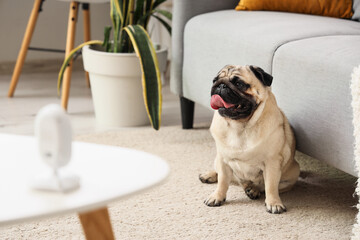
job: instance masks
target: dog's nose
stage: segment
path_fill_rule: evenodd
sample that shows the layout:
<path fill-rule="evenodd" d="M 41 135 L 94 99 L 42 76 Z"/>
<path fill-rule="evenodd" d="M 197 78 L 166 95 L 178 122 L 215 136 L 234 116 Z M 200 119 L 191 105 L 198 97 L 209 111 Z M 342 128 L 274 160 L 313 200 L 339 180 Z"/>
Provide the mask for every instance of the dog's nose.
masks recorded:
<path fill-rule="evenodd" d="M 223 83 L 221 83 L 221 85 L 220 83 L 218 87 L 220 90 L 228 88 L 226 87 L 228 86 Z"/>

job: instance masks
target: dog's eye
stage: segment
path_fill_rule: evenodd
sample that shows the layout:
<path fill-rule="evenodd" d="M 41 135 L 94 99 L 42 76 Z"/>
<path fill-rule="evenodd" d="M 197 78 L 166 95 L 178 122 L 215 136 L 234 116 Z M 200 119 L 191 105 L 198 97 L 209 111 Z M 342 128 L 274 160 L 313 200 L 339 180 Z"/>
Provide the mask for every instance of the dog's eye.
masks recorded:
<path fill-rule="evenodd" d="M 237 87 L 241 87 L 245 86 L 243 82 L 237 82 L 236 85 Z"/>
<path fill-rule="evenodd" d="M 239 89 L 243 91 L 247 90 L 250 86 L 251 85 L 247 84 L 242 80 L 239 77 L 235 76 L 231 79 L 231 83 L 233 84 Z"/>
<path fill-rule="evenodd" d="M 249 85 L 240 80 L 241 81 L 238 81 L 234 84 L 240 89 L 245 90 L 249 88 Z"/>

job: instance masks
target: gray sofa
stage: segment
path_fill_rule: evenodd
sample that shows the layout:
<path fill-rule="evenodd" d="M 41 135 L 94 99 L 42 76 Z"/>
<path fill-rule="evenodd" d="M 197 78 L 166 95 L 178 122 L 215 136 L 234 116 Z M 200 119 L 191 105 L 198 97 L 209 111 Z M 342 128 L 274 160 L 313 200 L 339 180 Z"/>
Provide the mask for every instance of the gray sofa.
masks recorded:
<path fill-rule="evenodd" d="M 257 65 L 274 76 L 272 88 L 281 109 L 285 112 L 295 132 L 298 150 L 355 176 L 357 175 L 354 168 L 354 145 L 351 103 L 350 81 L 353 68 L 360 64 L 360 21 L 284 12 L 256 11 L 234 11 L 239 0 L 174 0 L 173 16 L 171 90 L 180 96 L 182 113 L 183 128 L 192 128 L 194 102 L 210 108 L 210 89 L 216 73 L 226 64 L 247 65 Z M 356 11 L 353 18 L 359 17 L 360 12 Z M 354 7 L 360 6 L 357 0 Z"/>

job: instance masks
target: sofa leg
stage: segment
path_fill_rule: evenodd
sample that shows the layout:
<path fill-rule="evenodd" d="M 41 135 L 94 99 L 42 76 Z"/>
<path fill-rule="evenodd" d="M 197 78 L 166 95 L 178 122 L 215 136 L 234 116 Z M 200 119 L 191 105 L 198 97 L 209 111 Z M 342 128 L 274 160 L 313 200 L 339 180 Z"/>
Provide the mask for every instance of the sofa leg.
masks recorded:
<path fill-rule="evenodd" d="M 182 124 L 182 128 L 185 129 L 189 129 L 193 128 L 194 112 L 194 102 L 183 97 L 180 97 L 181 112 Z"/>

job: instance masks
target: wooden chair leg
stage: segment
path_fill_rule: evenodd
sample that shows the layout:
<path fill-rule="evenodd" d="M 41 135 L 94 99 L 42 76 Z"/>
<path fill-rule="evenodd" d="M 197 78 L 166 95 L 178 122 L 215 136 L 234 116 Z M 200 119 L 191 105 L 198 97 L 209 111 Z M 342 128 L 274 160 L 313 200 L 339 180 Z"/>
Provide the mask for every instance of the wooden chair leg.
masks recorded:
<path fill-rule="evenodd" d="M 75 34 L 77 17 L 78 13 L 78 7 L 79 3 L 74 1 L 73 0 L 70 4 L 67 35 L 65 54 L 65 58 L 66 58 L 74 47 Z M 62 87 L 61 104 L 64 109 L 67 110 L 69 94 L 70 90 L 71 79 L 72 69 L 72 61 L 70 61 L 68 66 L 64 73 Z"/>
<path fill-rule="evenodd" d="M 25 33 L 20 50 L 18 56 L 14 69 L 8 92 L 8 97 L 13 97 L 18 81 L 27 53 L 28 49 L 35 27 L 39 13 L 42 1 L 43 0 L 35 0 L 34 3 L 32 11 L 27 25 Z"/>
<path fill-rule="evenodd" d="M 93 211 L 86 213 L 79 214 L 79 218 L 84 232 L 87 240 L 113 240 L 114 236 L 108 210 L 106 207 L 101 209 Z"/>
<path fill-rule="evenodd" d="M 90 23 L 90 7 L 88 3 L 83 3 L 82 5 L 83 13 L 84 31 L 84 42 L 89 41 L 91 40 Z M 89 86 L 90 88 L 89 74 L 88 72 L 85 72 L 85 76 L 88 88 Z"/>

